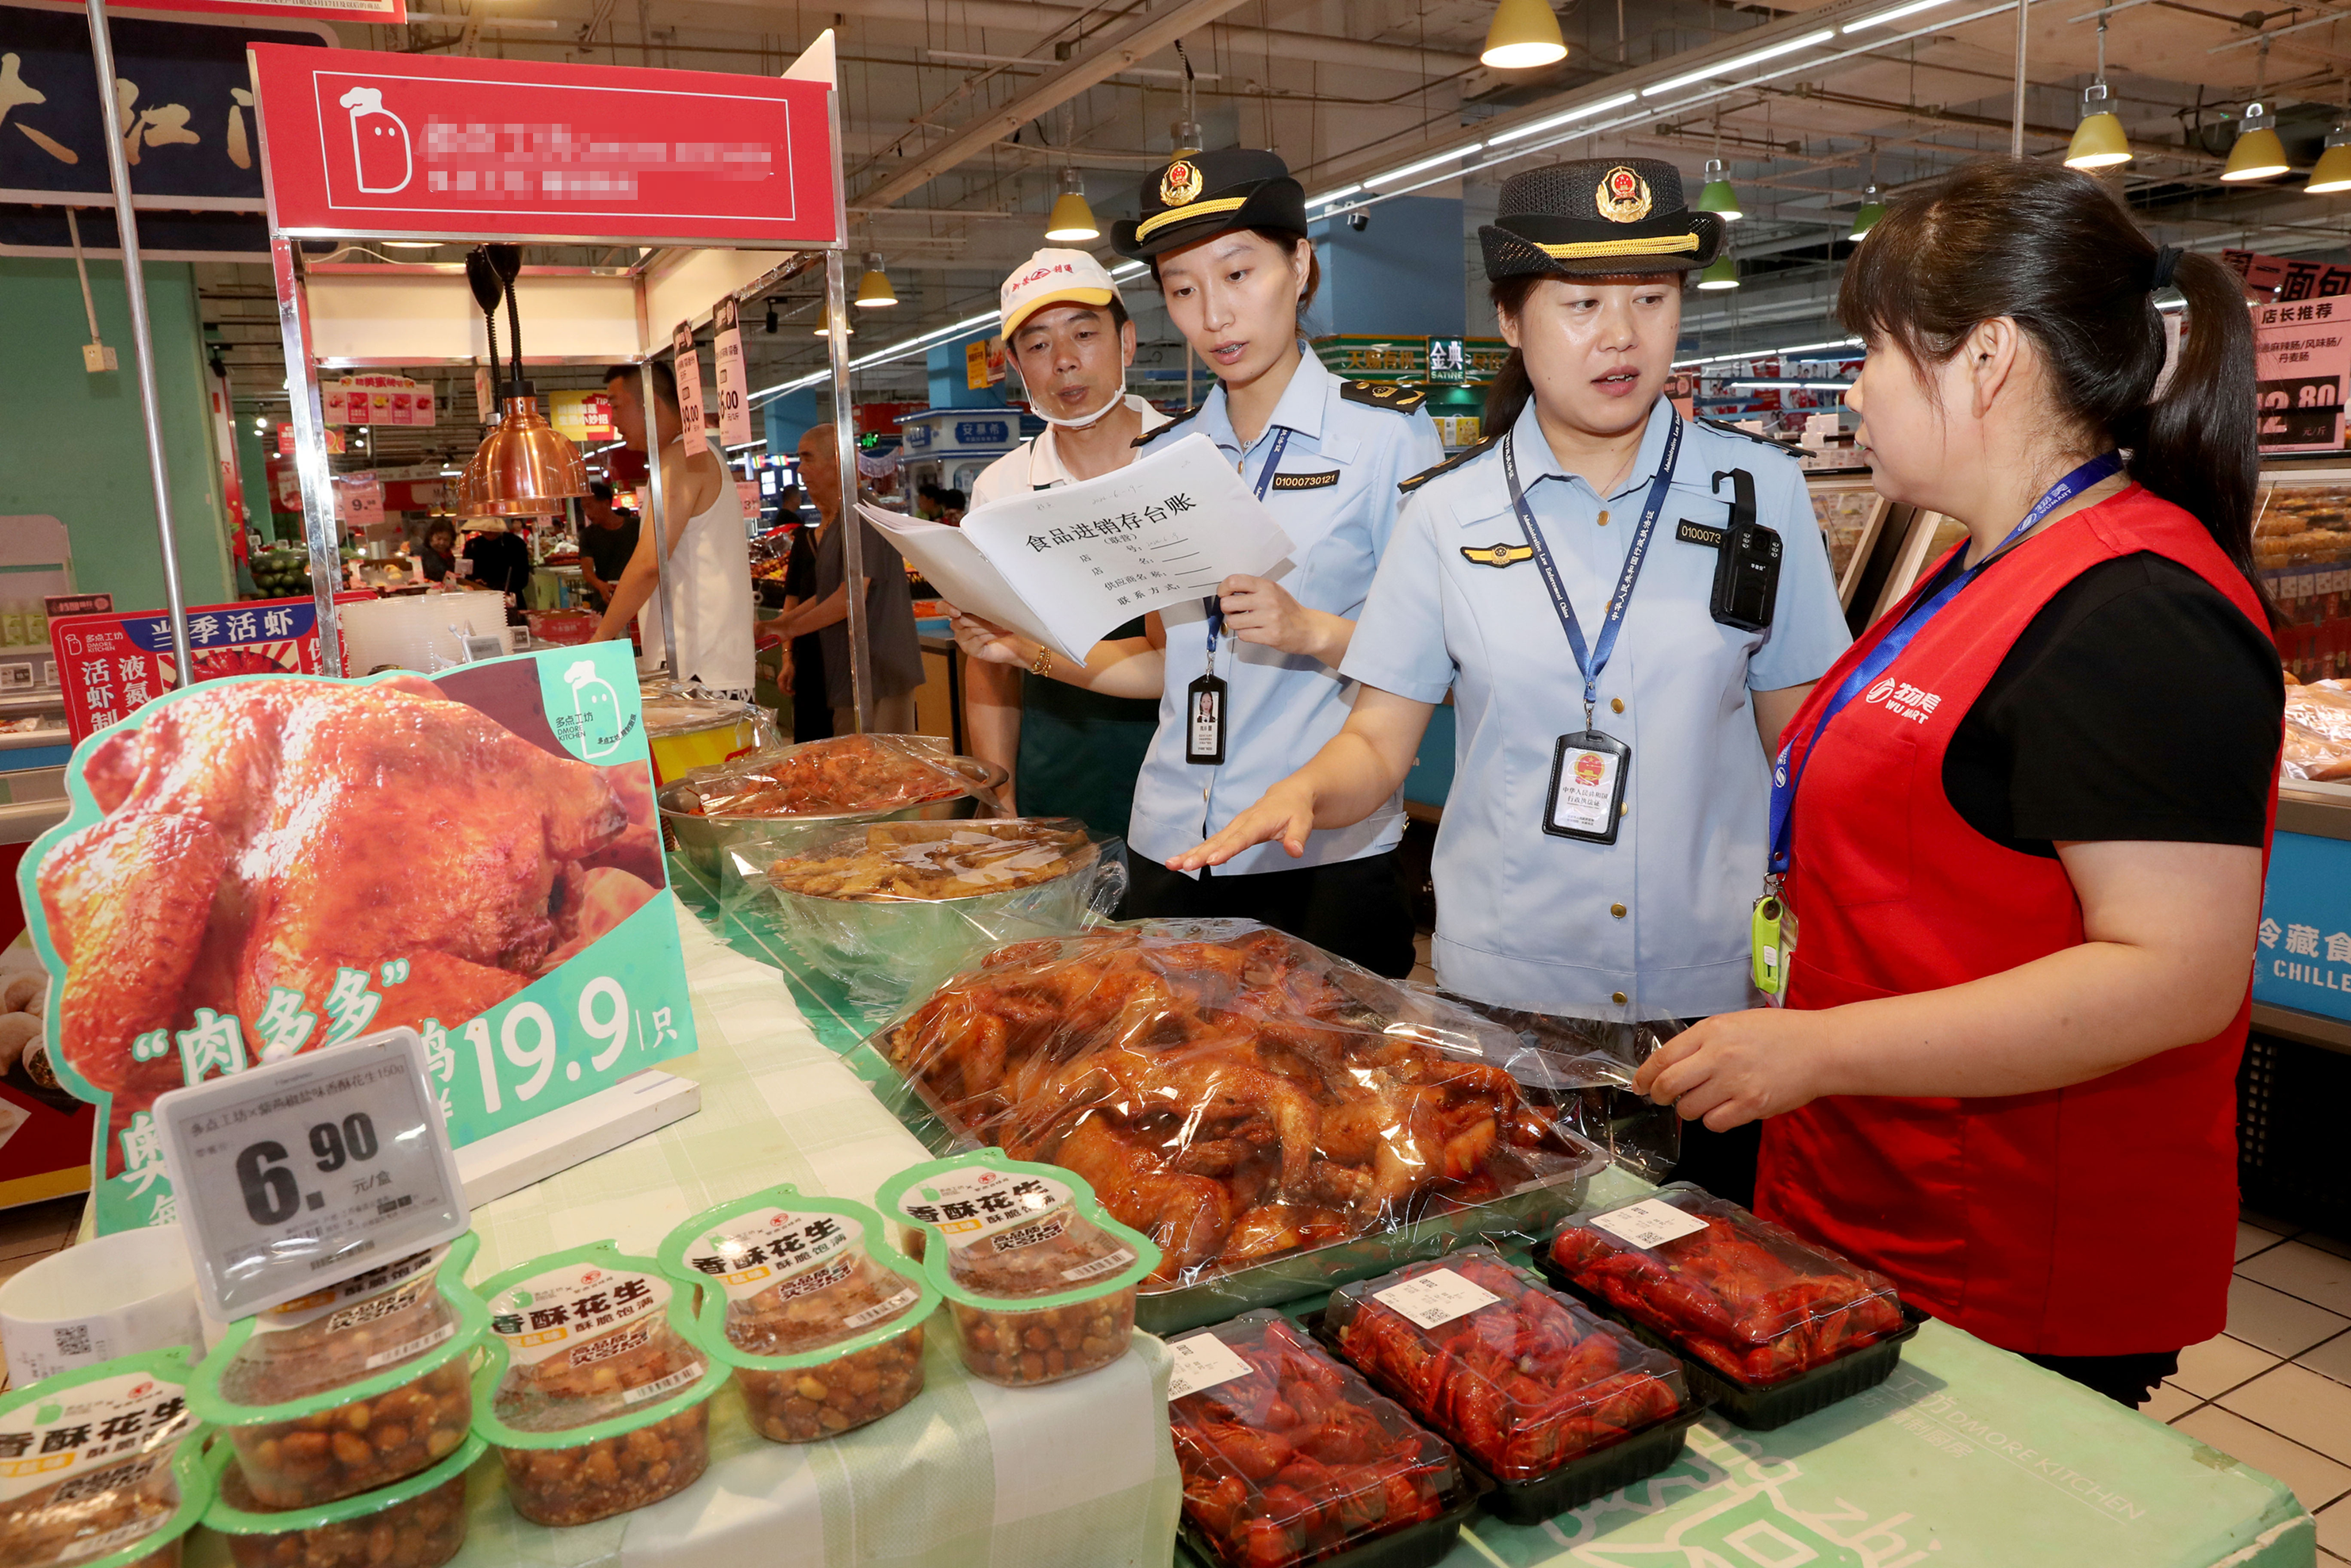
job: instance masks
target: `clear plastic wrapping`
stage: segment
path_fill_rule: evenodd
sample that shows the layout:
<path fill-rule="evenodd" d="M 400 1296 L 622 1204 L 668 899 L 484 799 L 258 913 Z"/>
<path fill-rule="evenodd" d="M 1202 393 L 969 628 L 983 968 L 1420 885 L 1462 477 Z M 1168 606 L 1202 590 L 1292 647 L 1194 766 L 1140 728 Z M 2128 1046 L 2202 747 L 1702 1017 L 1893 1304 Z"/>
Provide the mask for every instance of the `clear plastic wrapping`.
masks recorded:
<path fill-rule="evenodd" d="M 1464 1226 L 1541 1233 L 1578 1202 L 1583 1181 L 1607 1155 L 1561 1125 L 1555 1094 L 1529 1085 L 1552 1081 L 1555 1067 L 1515 1033 L 1426 992 L 1381 978 L 1286 935 L 1244 921 L 1148 921 L 1071 938 L 1009 945 L 948 982 L 871 1042 L 910 1084 L 922 1105 L 900 1098 L 899 1113 L 944 1144 L 977 1141 L 1083 1176 L 1112 1216 L 1155 1239 L 1165 1254 L 1145 1291 L 1207 1284 L 1297 1255 L 1303 1275 L 1269 1301 L 1393 1266 L 1405 1256 L 1348 1244 L 1395 1236 L 1419 1249 L 1440 1247 Z M 922 1128 L 926 1107 L 944 1126 Z"/>
<path fill-rule="evenodd" d="M 2331 680 L 2297 685 L 2290 679 L 2285 690 L 2284 740 L 2281 767 L 2284 777 L 2304 780 L 2335 782 L 2351 780 L 2351 683 Z"/>
<path fill-rule="evenodd" d="M 827 1439 L 878 1420 L 910 1404 L 923 1390 L 924 1325 L 940 1298 L 886 1242 L 880 1216 L 863 1204 L 805 1195 L 785 1185 L 699 1214 L 673 1231 L 662 1247 L 662 1263 L 676 1277 L 699 1282 L 704 1301 L 692 1331 L 705 1353 L 735 1371 L 753 1428 L 771 1441 L 801 1442 Z"/>
<path fill-rule="evenodd" d="M 1169 1417 L 1183 1483 L 1185 1517 L 1224 1568 L 1282 1568 L 1318 1561 L 1443 1513 L 1464 1482 L 1452 1450 L 1278 1314 L 1259 1310 L 1176 1343 L 1178 1383 L 1171 1385 Z"/>
<path fill-rule="evenodd" d="M 189 1398 L 200 1418 L 225 1429 L 251 1496 L 264 1509 L 298 1509 L 360 1494 L 413 1475 L 451 1455 L 465 1439 L 474 1416 L 469 1356 L 486 1324 L 480 1303 L 461 1287 L 449 1288 L 475 1245 L 470 1233 L 452 1249 L 417 1254 L 236 1323 L 199 1368 Z"/>
<path fill-rule="evenodd" d="M 475 1377 L 476 1430 L 496 1447 L 517 1512 L 536 1523 L 557 1526 L 581 1524 L 648 1505 L 690 1486 L 707 1467 L 708 1400 L 726 1376 L 689 1338 L 691 1296 L 680 1291 L 652 1260 L 631 1258 L 607 1241 L 559 1253 L 501 1273 L 484 1286 L 493 1338 L 489 1358 Z"/>
<path fill-rule="evenodd" d="M 423 1473 L 361 1495 L 297 1510 L 271 1511 L 256 1499 L 230 1452 L 216 1446 L 205 1458 L 217 1496 L 204 1518 L 207 1527 L 225 1537 L 235 1568 L 437 1568 L 455 1556 L 465 1542 L 467 1470 L 486 1448 L 482 1438 L 470 1436 L 461 1447 Z"/>
<path fill-rule="evenodd" d="M 790 944 L 845 987 L 852 999 L 877 1009 L 898 1008 L 912 995 L 926 994 L 977 952 L 1010 941 L 1074 933 L 1116 906 L 1127 885 L 1123 845 L 1114 838 L 1090 836 L 1082 823 L 1064 819 L 874 822 L 842 831 L 760 868 L 739 867 L 736 881 L 768 903 Z M 747 859 L 748 846 L 729 852 Z"/>
<path fill-rule="evenodd" d="M 693 813 L 716 817 L 799 817 L 888 810 L 961 793 L 970 788 L 971 777 L 946 744 L 929 737 L 911 735 L 854 735 L 763 749 L 689 773 L 676 787 L 679 806 Z"/>
<path fill-rule="evenodd" d="M 1502 1482 L 1531 1482 L 1679 1410 L 1689 1396 L 1678 1361 L 1524 1275 L 1490 1249 L 1471 1249 L 1343 1287 L 1332 1295 L 1323 1322 L 1349 1361 Z"/>
<path fill-rule="evenodd" d="M 998 1151 L 984 1150 L 913 1167 L 884 1183 L 878 1197 L 883 1207 L 925 1228 L 925 1274 L 950 1304 L 961 1359 L 975 1375 L 1008 1387 L 1047 1384 L 1092 1372 L 1126 1354 L 1134 1323 L 1137 1283 L 1159 1262 L 1158 1249 L 1149 1239 L 1110 1217 L 1085 1182 L 1051 1167 L 1006 1160 Z"/>
<path fill-rule="evenodd" d="M 65 1373 L 0 1397 L 0 1561 L 16 1568 L 159 1568 L 177 1562 L 181 1540 L 201 1517 L 211 1493 L 193 1452 L 193 1422 L 183 1399 L 188 1372 L 185 1352 L 171 1350 L 137 1354 Z"/>
<path fill-rule="evenodd" d="M 1900 1332 L 1905 1326 L 1896 1289 L 1886 1278 L 1811 1245 L 1741 1207 L 1687 1185 L 1677 1184 L 1610 1210 L 1578 1217 L 1561 1229 L 1548 1253 L 1569 1280 L 1705 1364 L 1751 1388 L 1779 1383 Z"/>

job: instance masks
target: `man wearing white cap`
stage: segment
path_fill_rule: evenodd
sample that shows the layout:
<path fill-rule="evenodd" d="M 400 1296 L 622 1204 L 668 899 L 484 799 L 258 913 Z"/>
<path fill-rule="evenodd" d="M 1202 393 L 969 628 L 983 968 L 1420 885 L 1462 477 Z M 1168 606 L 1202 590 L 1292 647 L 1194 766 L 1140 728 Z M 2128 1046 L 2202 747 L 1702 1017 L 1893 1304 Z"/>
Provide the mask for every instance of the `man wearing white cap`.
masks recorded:
<path fill-rule="evenodd" d="M 987 467 L 973 484 L 970 506 L 1102 476 L 1130 464 L 1137 437 L 1167 423 L 1166 416 L 1124 388 L 1137 338 L 1116 287 L 1100 262 L 1082 250 L 1041 249 L 1006 279 L 1000 290 L 1001 332 L 1036 413 L 1050 428 Z M 1006 793 L 1026 815 L 1075 816 L 1103 831 L 1124 832 L 1135 780 L 1157 720 L 1156 703 L 1105 696 L 999 664 L 971 658 L 967 663 L 967 729 L 974 754 L 1012 771 Z M 1116 630 L 1110 640 L 1144 638 L 1140 621 Z"/>

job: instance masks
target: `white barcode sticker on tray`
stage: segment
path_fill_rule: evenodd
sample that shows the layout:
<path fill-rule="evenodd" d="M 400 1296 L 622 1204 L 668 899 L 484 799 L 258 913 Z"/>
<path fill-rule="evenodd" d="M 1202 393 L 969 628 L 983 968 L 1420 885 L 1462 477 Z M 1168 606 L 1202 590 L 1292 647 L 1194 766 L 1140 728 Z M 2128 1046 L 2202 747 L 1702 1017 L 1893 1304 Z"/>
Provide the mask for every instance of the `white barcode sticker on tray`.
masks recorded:
<path fill-rule="evenodd" d="M 702 1376 L 705 1369 L 702 1363 L 691 1364 L 657 1380 L 623 1392 L 623 1405 L 634 1405 L 656 1398 L 694 1383 Z"/>
<path fill-rule="evenodd" d="M 454 1322 L 447 1322 L 425 1334 L 367 1357 L 364 1364 L 368 1370 L 373 1370 L 413 1358 L 453 1337 L 458 1326 Z"/>
<path fill-rule="evenodd" d="M 858 1329 L 881 1321 L 902 1310 L 918 1298 L 919 1291 L 910 1287 L 901 1291 L 883 1301 L 855 1313 L 843 1320 L 843 1327 Z"/>
<path fill-rule="evenodd" d="M 1079 1281 L 1119 1271 L 1134 1261 L 1136 1255 L 1132 1249 L 1121 1247 L 1111 1254 L 1061 1271 L 1065 1280 Z"/>
<path fill-rule="evenodd" d="M 1374 1293 L 1374 1299 L 1424 1329 L 1434 1329 L 1498 1301 L 1500 1298 L 1448 1269 L 1437 1269 Z"/>
<path fill-rule="evenodd" d="M 1212 1333 L 1204 1333 L 1174 1342 L 1169 1346 L 1174 1361 L 1169 1385 L 1169 1400 L 1175 1400 L 1249 1374 L 1252 1369 L 1248 1362 Z"/>
<path fill-rule="evenodd" d="M 1592 1218 L 1588 1223 L 1637 1248 L 1651 1249 L 1707 1228 L 1707 1221 L 1660 1199 L 1647 1199 Z"/>

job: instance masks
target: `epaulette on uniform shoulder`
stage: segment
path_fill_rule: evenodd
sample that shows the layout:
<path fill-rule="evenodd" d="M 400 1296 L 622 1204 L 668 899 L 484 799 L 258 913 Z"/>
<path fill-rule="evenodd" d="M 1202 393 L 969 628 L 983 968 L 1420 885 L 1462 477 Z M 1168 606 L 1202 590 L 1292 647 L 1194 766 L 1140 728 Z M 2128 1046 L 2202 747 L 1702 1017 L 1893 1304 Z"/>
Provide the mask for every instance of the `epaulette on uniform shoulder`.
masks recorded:
<path fill-rule="evenodd" d="M 1193 419 L 1206 404 L 1196 404 L 1173 416 L 1168 423 L 1141 434 L 1131 443 L 1131 446 L 1140 448 Z"/>
<path fill-rule="evenodd" d="M 1483 453 L 1501 438 L 1499 434 L 1485 438 L 1453 456 L 1399 483 L 1399 492 L 1407 494 L 1432 479 L 1461 465 Z"/>
<path fill-rule="evenodd" d="M 1767 436 L 1719 420 L 1700 416 L 1694 422 L 1715 431 L 1753 442 L 1785 455 L 1793 455 L 1788 446 Z"/>
<path fill-rule="evenodd" d="M 1418 409 L 1426 401 L 1427 393 L 1419 388 L 1391 382 L 1371 382 L 1356 380 L 1345 380 L 1341 382 L 1342 396 L 1346 400 L 1373 406 L 1391 409 L 1407 415 Z"/>

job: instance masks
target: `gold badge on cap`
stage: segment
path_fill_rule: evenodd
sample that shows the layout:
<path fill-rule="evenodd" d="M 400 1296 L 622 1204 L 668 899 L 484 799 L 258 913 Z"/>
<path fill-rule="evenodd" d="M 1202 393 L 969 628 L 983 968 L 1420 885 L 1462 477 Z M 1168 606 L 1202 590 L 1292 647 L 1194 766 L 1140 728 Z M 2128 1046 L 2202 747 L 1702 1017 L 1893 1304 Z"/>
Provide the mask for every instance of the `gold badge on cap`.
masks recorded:
<path fill-rule="evenodd" d="M 1599 215 L 1610 221 L 1621 223 L 1637 222 L 1649 214 L 1654 204 L 1650 186 L 1628 166 L 1619 165 L 1608 170 L 1595 192 L 1595 201 Z"/>
<path fill-rule="evenodd" d="M 1198 169 L 1187 160 L 1177 160 L 1164 171 L 1159 192 L 1163 204 L 1169 207 L 1177 207 L 1189 204 L 1199 195 L 1203 188 L 1203 178 Z"/>

